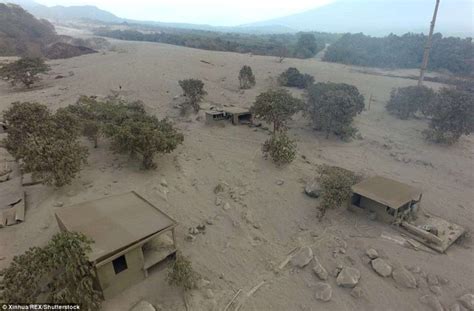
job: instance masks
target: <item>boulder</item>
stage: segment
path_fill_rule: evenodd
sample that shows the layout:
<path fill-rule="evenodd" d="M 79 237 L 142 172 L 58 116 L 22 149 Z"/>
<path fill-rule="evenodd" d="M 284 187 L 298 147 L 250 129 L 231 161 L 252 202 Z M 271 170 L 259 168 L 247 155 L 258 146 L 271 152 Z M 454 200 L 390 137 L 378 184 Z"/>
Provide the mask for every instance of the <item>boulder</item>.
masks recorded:
<path fill-rule="evenodd" d="M 391 275 L 392 271 L 392 267 L 384 260 L 380 258 L 377 258 L 371 261 L 372 268 L 382 277 L 387 277 Z"/>
<path fill-rule="evenodd" d="M 461 311 L 465 309 L 461 307 L 460 304 L 456 303 L 455 303 L 449 307 L 448 310 L 449 311 Z"/>
<path fill-rule="evenodd" d="M 321 191 L 319 184 L 315 179 L 312 180 L 306 183 L 304 190 L 305 194 L 313 198 L 319 198 Z"/>
<path fill-rule="evenodd" d="M 316 263 L 313 267 L 313 271 L 317 276 L 320 280 L 327 280 L 328 276 L 328 274 L 327 270 L 323 267 L 319 261 L 315 259 Z"/>
<path fill-rule="evenodd" d="M 354 287 L 351 291 L 351 293 L 350 293 L 352 297 L 357 298 L 362 298 L 360 297 L 364 296 L 364 292 L 362 288 L 359 286 Z"/>
<path fill-rule="evenodd" d="M 441 304 L 437 297 L 436 297 L 432 295 L 425 295 L 420 298 L 420 301 L 430 307 L 431 310 L 436 311 L 444 311 L 444 309 Z"/>
<path fill-rule="evenodd" d="M 147 301 L 142 300 L 135 305 L 135 306 L 130 309 L 130 311 L 156 311 L 155 307 Z"/>
<path fill-rule="evenodd" d="M 317 300 L 320 300 L 326 302 L 331 300 L 332 296 L 332 290 L 331 286 L 328 283 L 320 282 L 316 284 L 315 289 L 315 296 Z"/>
<path fill-rule="evenodd" d="M 468 293 L 459 298 L 458 300 L 462 306 L 469 310 L 470 311 L 474 311 L 474 294 Z"/>
<path fill-rule="evenodd" d="M 336 281 L 337 285 L 341 287 L 346 287 L 351 288 L 355 287 L 358 283 L 360 278 L 360 272 L 358 269 L 350 267 L 344 267 L 338 275 Z"/>
<path fill-rule="evenodd" d="M 397 268 L 392 271 L 392 276 L 396 283 L 407 288 L 416 288 L 417 285 L 416 280 L 412 273 L 410 272 L 406 269 L 402 267 L 398 268 Z"/>
<path fill-rule="evenodd" d="M 375 249 L 371 248 L 366 251 L 367 256 L 371 259 L 375 259 L 379 257 L 378 253 Z"/>
<path fill-rule="evenodd" d="M 431 292 L 437 296 L 441 296 L 442 295 L 442 291 L 441 287 L 437 286 L 430 286 L 429 288 Z"/>
<path fill-rule="evenodd" d="M 439 285 L 439 281 L 437 276 L 431 273 L 430 272 L 427 276 L 427 281 L 430 286 L 432 286 Z"/>
<path fill-rule="evenodd" d="M 292 266 L 293 265 L 297 267 L 302 268 L 309 264 L 313 258 L 313 252 L 311 248 L 309 247 L 302 247 L 291 259 Z"/>

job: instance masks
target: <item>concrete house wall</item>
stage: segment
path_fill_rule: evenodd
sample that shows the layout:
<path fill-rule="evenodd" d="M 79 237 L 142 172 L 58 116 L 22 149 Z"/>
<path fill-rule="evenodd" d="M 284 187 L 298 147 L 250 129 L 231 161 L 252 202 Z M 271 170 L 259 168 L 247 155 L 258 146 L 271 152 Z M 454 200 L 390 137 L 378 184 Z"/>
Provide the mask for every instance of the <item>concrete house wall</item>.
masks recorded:
<path fill-rule="evenodd" d="M 373 212 L 376 214 L 377 219 L 386 222 L 391 222 L 394 220 L 394 216 L 390 215 L 387 211 L 387 207 L 384 205 L 368 198 L 362 196 L 360 200 L 360 206 L 368 211 Z"/>
<path fill-rule="evenodd" d="M 143 255 L 141 247 L 139 246 L 131 250 L 128 253 L 124 254 L 127 265 L 127 269 L 116 274 L 114 270 L 113 263 L 112 261 L 109 262 L 96 268 L 97 277 L 105 299 L 112 297 L 129 287 L 145 279 L 145 273 L 143 269 L 144 263 Z"/>

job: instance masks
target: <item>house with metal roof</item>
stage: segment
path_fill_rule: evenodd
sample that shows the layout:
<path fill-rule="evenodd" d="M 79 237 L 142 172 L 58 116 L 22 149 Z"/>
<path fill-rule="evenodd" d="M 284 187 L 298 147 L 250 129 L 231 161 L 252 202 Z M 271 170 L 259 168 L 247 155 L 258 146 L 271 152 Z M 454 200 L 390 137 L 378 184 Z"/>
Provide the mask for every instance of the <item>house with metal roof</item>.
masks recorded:
<path fill-rule="evenodd" d="M 167 215 L 135 192 L 128 193 L 102 198 L 97 200 L 80 203 L 60 210 L 56 212 L 56 218 L 61 231 L 79 232 L 93 240 L 90 251 L 87 255 L 96 272 L 97 283 L 105 298 L 111 297 L 121 292 L 126 288 L 143 280 L 148 276 L 149 269 L 176 252 L 175 227 L 177 223 Z"/>
<path fill-rule="evenodd" d="M 416 208 L 417 203 L 421 201 L 422 195 L 421 190 L 411 186 L 394 180 L 379 176 L 375 176 L 370 178 L 366 179 L 352 187 L 352 196 L 349 202 L 349 209 L 354 210 L 364 210 L 375 215 L 376 218 L 387 223 L 392 223 L 406 213 Z"/>

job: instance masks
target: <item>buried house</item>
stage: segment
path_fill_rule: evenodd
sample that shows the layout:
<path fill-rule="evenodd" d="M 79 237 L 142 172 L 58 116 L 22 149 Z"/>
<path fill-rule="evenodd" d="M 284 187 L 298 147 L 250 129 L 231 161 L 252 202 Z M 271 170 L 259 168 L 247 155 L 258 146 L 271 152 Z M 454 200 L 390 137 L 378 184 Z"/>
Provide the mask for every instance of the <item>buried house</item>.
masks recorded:
<path fill-rule="evenodd" d="M 85 202 L 57 211 L 56 218 L 60 229 L 64 231 L 73 231 L 82 233 L 93 240 L 91 246 L 92 250 L 88 255 L 90 263 L 94 266 L 97 279 L 97 284 L 103 294 L 104 298 L 109 298 L 119 293 L 128 287 L 145 279 L 148 275 L 148 270 L 152 267 L 176 252 L 175 231 L 176 222 L 135 192 L 129 192 L 92 201 Z"/>
<path fill-rule="evenodd" d="M 252 114 L 250 110 L 246 108 L 231 107 L 227 107 L 221 110 L 209 110 L 205 112 L 206 122 L 209 126 L 217 123 L 220 121 L 225 121 L 230 120 L 233 125 L 248 124 L 252 124 L 253 120 Z"/>
<path fill-rule="evenodd" d="M 436 216 L 424 212 L 419 214 L 422 195 L 421 190 L 411 186 L 394 180 L 379 176 L 375 176 L 370 178 L 366 179 L 352 187 L 352 196 L 348 203 L 348 209 L 357 212 L 364 211 L 370 213 L 372 219 L 381 221 L 386 223 L 399 225 L 402 230 L 410 237 L 441 253 L 445 252 L 449 246 L 453 244 L 465 231 L 463 227 Z"/>

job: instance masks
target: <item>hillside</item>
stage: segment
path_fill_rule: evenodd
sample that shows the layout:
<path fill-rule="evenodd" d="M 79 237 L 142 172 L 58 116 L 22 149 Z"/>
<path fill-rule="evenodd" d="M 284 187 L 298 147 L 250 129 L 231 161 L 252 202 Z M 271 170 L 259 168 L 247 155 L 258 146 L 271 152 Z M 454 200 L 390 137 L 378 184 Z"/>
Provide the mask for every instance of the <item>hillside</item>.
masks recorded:
<path fill-rule="evenodd" d="M 56 33 L 53 26 L 47 20 L 39 20 L 27 12 L 17 5 L 0 3 L 0 56 L 21 55 L 32 55 L 37 56 L 41 55 L 41 50 L 44 45 L 53 41 L 56 37 Z"/>
<path fill-rule="evenodd" d="M 299 30 L 312 30 L 332 32 L 349 32 L 353 33 L 362 32 L 371 35 L 386 35 L 390 33 L 422 32 L 427 33 L 434 7 L 434 0 L 421 0 L 417 1 L 407 0 L 393 1 L 367 0 L 340 0 L 331 4 L 301 13 L 275 19 L 250 24 L 245 26 L 279 25 Z M 469 0 L 459 0 L 455 1 L 441 1 L 436 29 L 445 35 L 466 36 L 472 36 L 474 32 L 474 22 L 472 18 L 473 10 L 473 2 Z"/>

